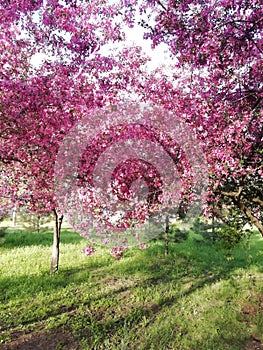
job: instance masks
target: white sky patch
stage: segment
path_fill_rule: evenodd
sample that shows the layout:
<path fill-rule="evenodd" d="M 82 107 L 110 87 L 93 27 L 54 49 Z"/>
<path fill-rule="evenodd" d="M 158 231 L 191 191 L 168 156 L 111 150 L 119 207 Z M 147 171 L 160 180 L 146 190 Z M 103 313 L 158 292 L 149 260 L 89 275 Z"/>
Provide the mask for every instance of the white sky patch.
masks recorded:
<path fill-rule="evenodd" d="M 123 47 L 129 47 L 140 46 L 145 54 L 151 58 L 151 61 L 147 63 L 147 70 L 151 71 L 161 66 L 168 66 L 174 63 L 173 62 L 169 55 L 167 48 L 165 44 L 161 44 L 153 50 L 151 44 L 151 40 L 149 39 L 147 40 L 143 39 L 144 29 L 138 25 L 135 24 L 133 28 L 126 28 L 125 32 L 126 38 L 125 42 L 117 43 L 110 43 L 104 46 L 100 49 L 100 53 L 106 56 L 111 52 L 116 52 L 120 51 Z"/>
<path fill-rule="evenodd" d="M 32 64 L 34 68 L 40 68 L 40 67 L 43 63 L 46 58 L 47 58 L 45 54 L 41 53 L 38 53 L 34 54 L 31 58 L 31 64 Z"/>
<path fill-rule="evenodd" d="M 167 46 L 165 44 L 161 44 L 159 45 L 154 49 L 151 48 L 151 40 L 149 39 L 147 40 L 143 39 L 144 29 L 139 26 L 140 25 L 136 25 L 132 28 L 128 28 L 126 31 L 127 38 L 126 45 L 133 46 L 140 46 L 142 47 L 144 52 L 149 56 L 150 56 L 151 60 L 147 65 L 148 70 L 153 70 L 158 67 L 162 65 L 166 66 L 172 64 L 172 60 L 169 56 L 169 54 L 167 50 Z"/>
<path fill-rule="evenodd" d="M 125 47 L 129 47 L 140 46 L 145 54 L 151 58 L 151 61 L 146 64 L 147 71 L 152 71 L 158 67 L 163 66 L 168 69 L 169 65 L 173 64 L 173 60 L 169 56 L 166 44 L 162 44 L 158 45 L 159 46 L 152 50 L 150 38 L 147 40 L 143 39 L 144 29 L 138 25 L 134 25 L 134 28 L 126 28 L 125 32 L 126 40 L 122 42 L 110 43 L 105 45 L 100 48 L 99 53 L 105 56 L 116 53 L 120 51 Z M 31 63 L 34 68 L 40 68 L 45 59 L 54 60 L 56 59 L 39 52 L 31 57 Z"/>
<path fill-rule="evenodd" d="M 137 23 L 143 18 L 152 25 L 154 25 L 154 13 L 144 13 L 143 15 L 139 15 L 139 11 L 137 8 L 134 20 L 134 27 L 132 28 L 124 27 L 125 34 L 126 38 L 123 42 L 109 43 L 101 47 L 99 53 L 105 56 L 113 55 L 120 51 L 124 48 L 137 46 L 142 47 L 142 51 L 151 58 L 151 61 L 146 64 L 146 69 L 150 72 L 161 66 L 165 67 L 170 73 L 172 69 L 168 67 L 173 64 L 173 61 L 169 55 L 166 44 L 162 43 L 153 50 L 151 46 L 152 43 L 150 39 L 146 40 L 143 37 L 145 30 Z M 55 57 L 50 56 L 50 55 L 39 52 L 32 56 L 31 62 L 34 68 L 40 68 L 44 61 L 45 60 L 55 61 Z M 41 14 L 37 11 L 36 11 L 34 19 L 36 23 L 41 22 Z M 112 4 L 118 4 L 120 0 L 108 0 Z M 70 35 L 68 38 L 69 33 L 63 33 L 68 42 L 70 41 Z M 64 7 L 65 5 L 65 0 L 58 0 Z M 46 5 L 46 1 L 44 0 L 44 6 Z M 61 35 L 61 32 L 57 34 Z M 90 57 L 92 58 L 92 54 Z"/>

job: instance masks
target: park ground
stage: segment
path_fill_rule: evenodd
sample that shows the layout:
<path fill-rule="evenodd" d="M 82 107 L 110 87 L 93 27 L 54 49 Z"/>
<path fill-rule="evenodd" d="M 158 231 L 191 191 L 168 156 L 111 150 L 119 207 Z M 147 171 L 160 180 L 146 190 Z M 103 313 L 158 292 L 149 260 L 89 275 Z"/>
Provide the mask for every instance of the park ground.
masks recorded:
<path fill-rule="evenodd" d="M 133 248 L 125 252 L 121 260 L 115 261 L 106 248 L 97 247 L 97 253 L 89 257 L 81 253 L 88 241 L 69 229 L 62 229 L 60 264 L 59 272 L 53 276 L 49 276 L 49 267 L 53 232 L 49 229 L 39 234 L 29 233 L 25 230 L 9 229 L 1 231 L 0 244 L 0 346 L 1 350 L 58 350 L 119 349 L 164 350 L 168 349 L 183 350 L 189 349 L 206 350 L 263 349 L 263 240 L 256 232 L 249 241 L 244 241 L 229 252 L 220 245 L 200 241 L 193 231 L 187 241 L 180 243 L 170 242 L 170 251 L 168 256 L 164 256 L 164 242 L 156 240 L 145 250 Z"/>

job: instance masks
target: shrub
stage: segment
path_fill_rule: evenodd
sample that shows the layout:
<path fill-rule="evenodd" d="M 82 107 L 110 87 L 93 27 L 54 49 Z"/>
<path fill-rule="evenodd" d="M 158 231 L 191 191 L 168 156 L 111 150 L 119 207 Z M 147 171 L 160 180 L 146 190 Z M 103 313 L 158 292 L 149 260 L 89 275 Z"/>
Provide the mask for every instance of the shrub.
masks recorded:
<path fill-rule="evenodd" d="M 177 243 L 183 242 L 183 241 L 188 239 L 189 233 L 187 230 L 183 229 L 179 229 L 176 224 L 170 224 L 169 227 L 169 235 L 172 240 Z"/>
<path fill-rule="evenodd" d="M 192 231 L 197 234 L 201 235 L 204 241 L 210 242 L 214 242 L 220 239 L 217 231 L 219 227 L 221 227 L 222 224 L 218 222 L 215 222 L 210 224 L 206 221 L 203 219 L 199 217 L 200 218 L 195 219 L 191 228 Z"/>
<path fill-rule="evenodd" d="M 249 238 L 253 231 L 248 230 L 244 230 L 243 226 L 239 224 L 238 220 L 229 220 L 226 222 L 220 222 L 216 221 L 216 222 L 210 224 L 205 221 L 201 218 L 197 218 L 194 222 L 191 228 L 196 234 L 200 234 L 204 241 L 213 243 L 217 242 L 221 242 L 225 249 L 231 250 L 235 245 L 239 243 L 245 238 Z"/>

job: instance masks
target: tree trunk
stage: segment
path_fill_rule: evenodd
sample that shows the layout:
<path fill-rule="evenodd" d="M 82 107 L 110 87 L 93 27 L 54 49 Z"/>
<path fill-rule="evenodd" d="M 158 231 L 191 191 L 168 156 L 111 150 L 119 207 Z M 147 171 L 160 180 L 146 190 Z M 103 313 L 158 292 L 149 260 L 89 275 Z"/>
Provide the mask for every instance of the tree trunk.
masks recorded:
<path fill-rule="evenodd" d="M 169 238 L 169 218 L 170 217 L 166 216 L 165 223 L 165 256 L 167 256 L 169 252 L 169 246 L 168 248 Z"/>
<path fill-rule="evenodd" d="M 248 207 L 244 205 L 241 194 L 243 186 L 240 186 L 238 191 L 236 192 L 229 192 L 221 191 L 221 195 L 222 194 L 230 198 L 232 198 L 234 204 L 237 205 L 240 210 L 246 215 L 249 220 L 259 231 L 263 238 L 263 226 L 262 221 L 259 220 L 252 212 Z M 259 198 L 251 198 L 251 201 L 257 203 L 262 207 L 263 201 Z"/>
<path fill-rule="evenodd" d="M 58 271 L 59 261 L 59 249 L 60 239 L 61 227 L 63 219 L 63 215 L 58 215 L 58 214 L 55 208 L 54 211 L 54 226 L 53 241 L 52 254 L 50 270 L 50 274 L 52 275 Z"/>
<path fill-rule="evenodd" d="M 36 227 L 37 230 L 38 235 L 40 232 L 40 217 L 41 219 L 40 215 L 37 215 L 37 225 L 36 223 L 37 229 Z"/>
<path fill-rule="evenodd" d="M 212 238 L 214 242 L 216 240 L 215 227 L 215 204 L 213 201 L 213 205 L 212 220 Z"/>
<path fill-rule="evenodd" d="M 12 222 L 14 228 L 16 225 L 16 209 L 17 209 L 15 205 L 12 212 Z"/>
<path fill-rule="evenodd" d="M 240 209 L 242 210 L 253 225 L 256 226 L 263 238 L 263 226 L 259 219 L 255 216 L 254 216 L 249 208 L 244 205 L 241 199 L 239 199 L 238 203 L 237 203 Z"/>

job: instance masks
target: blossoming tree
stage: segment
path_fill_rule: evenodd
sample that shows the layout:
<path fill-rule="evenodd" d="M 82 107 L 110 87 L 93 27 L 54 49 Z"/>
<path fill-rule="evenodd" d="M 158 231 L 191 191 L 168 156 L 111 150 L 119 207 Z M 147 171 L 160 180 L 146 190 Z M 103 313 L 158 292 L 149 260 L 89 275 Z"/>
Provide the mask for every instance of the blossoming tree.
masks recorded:
<path fill-rule="evenodd" d="M 58 269 L 60 229 L 63 217 L 57 210 L 53 175 L 55 162 L 59 145 L 71 127 L 91 109 L 114 101 L 121 90 L 127 91 L 140 72 L 140 67 L 146 60 L 137 48 L 106 57 L 99 53 L 99 48 L 107 43 L 122 40 L 124 35 L 115 19 L 119 8 L 114 5 L 105 5 L 103 1 L 96 1 L 91 4 L 74 1 L 63 2 L 52 0 L 34 2 L 23 0 L 0 5 L 1 23 L 0 57 L 2 70 L 0 91 L 1 97 L 0 144 L 1 178 L 1 205 L 15 203 L 37 212 L 54 212 L 55 219 L 54 240 L 51 267 L 52 273 Z M 44 61 L 38 66 L 31 64 L 36 54 L 40 54 Z"/>
<path fill-rule="evenodd" d="M 216 214 L 221 215 L 223 207 L 234 208 L 243 221 L 253 223 L 263 236 L 262 212 L 263 204 L 263 166 L 262 161 L 263 149 L 262 72 L 263 56 L 262 20 L 263 10 L 261 1 L 232 1 L 228 0 L 206 1 L 193 0 L 171 1 L 134 1 L 131 5 L 123 1 L 126 6 L 126 19 L 131 26 L 136 20 L 145 30 L 144 37 L 152 40 L 152 46 L 158 46 L 161 42 L 166 44 L 174 61 L 169 74 L 160 73 L 158 78 L 155 71 L 143 87 L 144 97 L 178 112 L 178 115 L 191 125 L 202 142 L 204 151 L 210 170 L 210 197 L 208 201 Z M 141 17 L 134 17 L 133 10 L 137 5 L 140 10 Z"/>
<path fill-rule="evenodd" d="M 130 93 L 135 91 L 142 99 L 163 107 L 189 126 L 200 141 L 209 169 L 209 190 L 207 203 L 219 209 L 224 203 L 234 205 L 242 216 L 254 224 L 263 235 L 262 216 L 262 121 L 262 7 L 259 0 L 249 2 L 224 0 L 212 1 L 123 1 L 106 3 L 102 0 L 96 0 L 92 2 L 48 0 L 44 1 L 10 0 L 8 4 L 1 3 L 0 59 L 1 63 L 0 148 L 1 174 L 0 190 L 1 200 L 24 205 L 37 212 L 54 212 L 55 224 L 51 272 L 58 270 L 60 229 L 62 221 L 62 213 L 58 212 L 58 201 L 54 180 L 54 166 L 61 143 L 72 128 L 85 116 L 89 116 L 91 125 L 93 120 L 91 111 L 119 100 L 122 92 Z M 154 46 L 165 43 L 170 50 L 174 63 L 169 74 L 160 68 L 155 72 L 147 74 L 142 68 L 147 59 L 142 54 L 139 48 L 127 48 L 114 55 L 101 55 L 100 50 L 106 43 L 124 41 L 123 22 L 131 26 L 141 16 L 140 23 L 145 29 L 145 39 L 151 39 Z M 129 160 L 114 169 L 120 180 L 126 168 L 130 169 L 131 182 L 137 178 L 135 172 L 144 169 L 146 163 Z M 117 186 L 126 186 L 127 194 L 117 190 L 117 196 L 122 197 L 129 193 L 131 184 L 118 180 Z M 32 60 L 39 53 L 44 61 L 38 66 L 32 65 Z M 93 210 L 97 204 L 94 198 Z"/>

